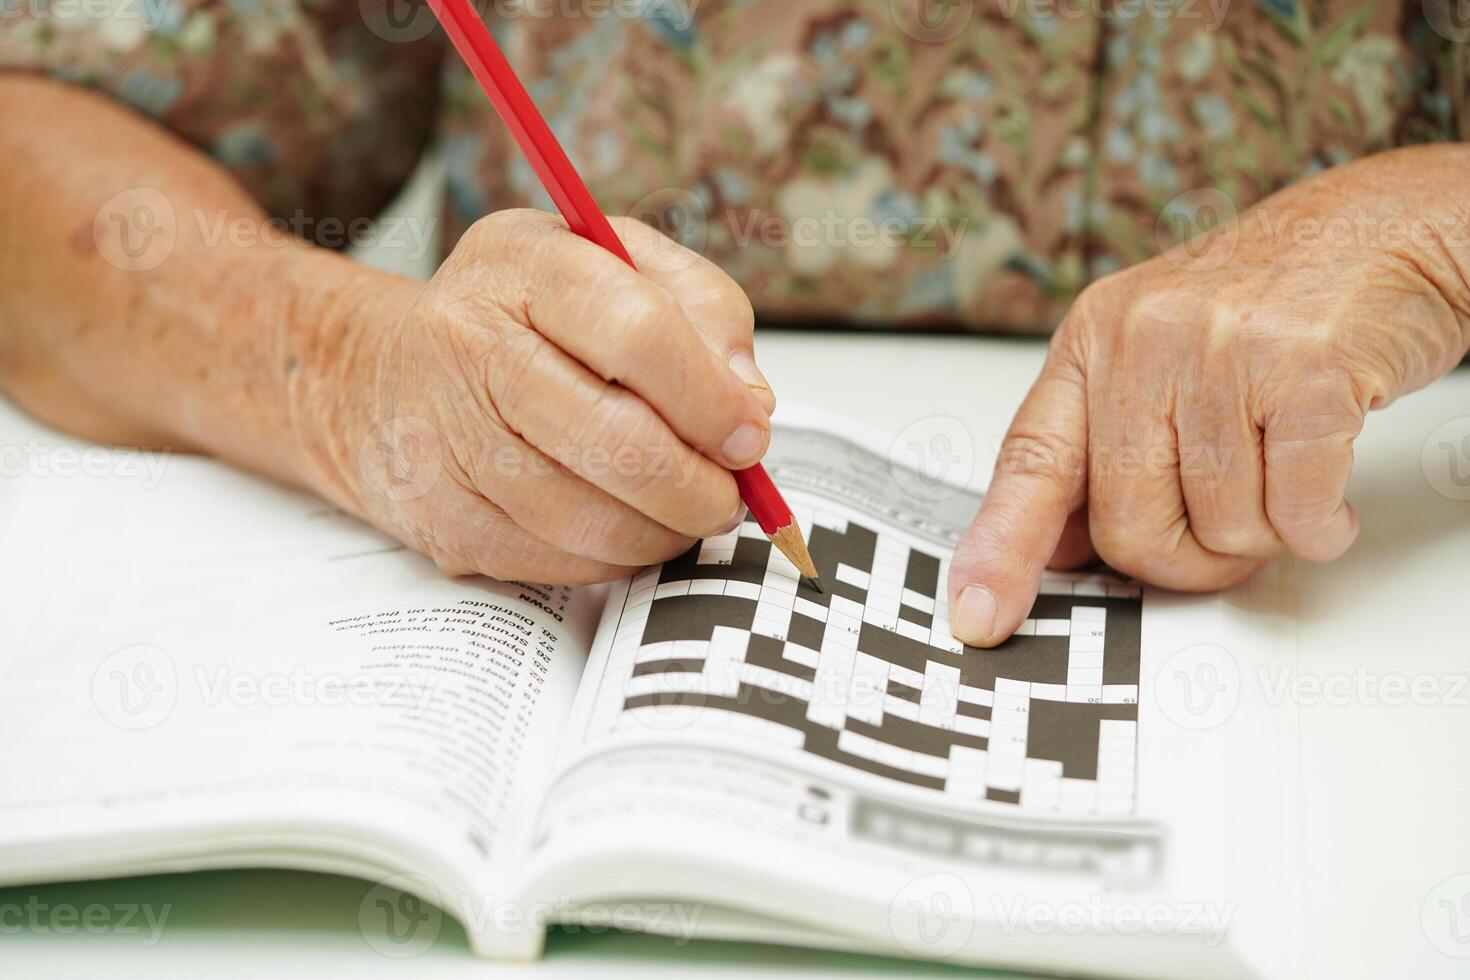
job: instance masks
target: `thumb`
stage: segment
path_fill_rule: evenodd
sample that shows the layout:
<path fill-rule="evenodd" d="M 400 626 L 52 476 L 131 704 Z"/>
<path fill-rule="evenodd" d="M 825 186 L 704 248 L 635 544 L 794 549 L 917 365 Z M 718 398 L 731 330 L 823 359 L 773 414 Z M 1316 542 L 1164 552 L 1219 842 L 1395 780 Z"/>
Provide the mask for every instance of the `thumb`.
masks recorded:
<path fill-rule="evenodd" d="M 1069 516 L 1084 503 L 1087 472 L 1087 425 L 1085 387 L 1082 372 L 1055 349 L 1015 417 L 1003 443 L 992 482 L 976 518 L 961 539 L 951 562 L 948 585 L 950 625 L 956 637 L 973 646 L 994 646 L 1010 636 L 1024 620 L 1038 592 L 1042 572 L 1056 548 Z"/>

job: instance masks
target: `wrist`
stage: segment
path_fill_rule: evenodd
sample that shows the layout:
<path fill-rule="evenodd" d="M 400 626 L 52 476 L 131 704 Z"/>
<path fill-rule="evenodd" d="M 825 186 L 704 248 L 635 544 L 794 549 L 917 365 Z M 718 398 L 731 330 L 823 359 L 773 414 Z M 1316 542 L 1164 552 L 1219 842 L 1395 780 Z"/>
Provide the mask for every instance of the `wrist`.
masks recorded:
<path fill-rule="evenodd" d="M 1462 188 L 1470 186 L 1470 146 L 1436 145 L 1390 150 L 1328 171 L 1283 191 L 1286 223 L 1294 236 L 1290 244 L 1310 247 L 1304 263 L 1320 269 L 1351 319 L 1360 322 L 1359 341 L 1366 343 L 1365 387 L 1375 408 L 1429 384 L 1458 364 L 1470 345 L 1470 198 Z"/>
<path fill-rule="evenodd" d="M 424 288 L 420 281 L 384 272 L 323 249 L 307 248 L 289 258 L 283 272 L 287 307 L 279 318 L 275 361 L 286 432 L 284 439 L 291 480 L 350 512 L 366 517 L 357 457 L 363 441 L 380 421 L 375 417 L 377 393 L 383 381 L 384 352 L 397 325 Z"/>
<path fill-rule="evenodd" d="M 1422 284 L 1430 307 L 1439 311 L 1445 329 L 1436 334 L 1434 344 L 1452 354 L 1446 370 L 1458 362 L 1470 344 L 1470 193 L 1470 147 L 1458 144 L 1439 144 L 1404 148 L 1373 156 L 1363 163 L 1373 168 L 1368 182 L 1380 203 L 1380 228 L 1374 244 L 1392 262 L 1408 267 Z"/>

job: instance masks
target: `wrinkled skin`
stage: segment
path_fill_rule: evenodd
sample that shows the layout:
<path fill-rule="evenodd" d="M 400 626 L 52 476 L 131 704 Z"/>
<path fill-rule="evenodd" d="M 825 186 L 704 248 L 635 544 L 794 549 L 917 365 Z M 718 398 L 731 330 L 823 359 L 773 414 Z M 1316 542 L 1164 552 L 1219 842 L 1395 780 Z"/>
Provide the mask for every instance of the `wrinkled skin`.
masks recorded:
<path fill-rule="evenodd" d="M 0 156 L 17 164 L 0 170 L 0 390 L 51 425 L 100 441 L 207 453 L 318 493 L 432 557 L 445 571 L 570 584 L 613 578 L 684 551 L 696 539 L 730 527 L 742 509 L 730 469 L 753 464 L 766 451 L 773 399 L 753 359 L 751 305 L 733 281 L 710 262 L 631 219 L 612 219 L 638 270 L 571 232 L 559 217 L 532 211 L 501 211 L 474 225 L 428 284 L 372 268 L 272 228 L 268 216 L 216 162 L 113 102 L 55 82 L 0 74 Z"/>
<path fill-rule="evenodd" d="M 364 329 L 330 361 L 303 414 L 317 486 L 436 560 L 449 573 L 573 583 L 610 579 L 677 555 L 698 539 L 732 528 L 744 511 L 729 469 L 751 465 L 765 452 L 773 399 L 753 363 L 751 307 L 738 287 L 715 266 L 630 218 L 613 220 L 639 271 L 572 233 L 561 218 L 534 211 L 502 211 L 471 228 L 406 313 L 392 323 Z"/>
<path fill-rule="evenodd" d="M 990 647 L 1011 635 L 1029 611 L 1044 567 L 1071 568 L 1100 558 L 1118 571 L 1176 590 L 1215 590 L 1242 581 L 1285 550 L 1315 562 L 1339 557 L 1358 534 L 1359 518 L 1345 497 L 1355 441 L 1367 413 L 1433 381 L 1460 361 L 1470 341 L 1470 252 L 1465 209 L 1443 193 L 1470 177 L 1470 152 L 1461 146 L 1392 152 L 1333 170 L 1291 187 L 1202 238 L 1099 281 L 1082 295 L 1055 336 L 1043 370 L 1009 428 L 984 505 L 956 551 L 949 582 L 953 628 L 967 642 Z"/>
<path fill-rule="evenodd" d="M 764 452 L 772 401 L 752 358 L 750 305 L 732 281 L 706 261 L 631 221 L 616 225 L 640 268 L 636 273 L 544 214 L 506 211 L 478 223 L 427 286 L 266 231 L 268 216 L 216 162 L 106 98 L 42 79 L 0 74 L 0 158 L 16 164 L 0 168 L 0 391 L 47 423 L 99 442 L 201 452 L 316 492 L 425 552 L 448 571 L 566 583 L 615 577 L 730 525 L 739 508 L 730 468 Z M 1316 561 L 1339 556 L 1358 530 L 1344 491 L 1364 415 L 1446 372 L 1465 352 L 1470 321 L 1470 146 L 1439 145 L 1393 151 L 1325 172 L 1275 195 L 1210 235 L 1101 281 L 1084 293 L 1053 341 L 1045 368 L 1013 424 L 986 501 L 950 567 L 951 624 L 965 641 L 993 646 L 1023 621 L 1047 563 L 1067 568 L 1097 558 L 1156 585 L 1199 590 L 1231 586 L 1286 549 Z M 132 226 L 108 204 L 140 189 L 164 200 L 174 236 L 158 262 L 136 263 L 121 236 Z M 217 216 L 259 232 L 239 241 L 204 234 Z"/>

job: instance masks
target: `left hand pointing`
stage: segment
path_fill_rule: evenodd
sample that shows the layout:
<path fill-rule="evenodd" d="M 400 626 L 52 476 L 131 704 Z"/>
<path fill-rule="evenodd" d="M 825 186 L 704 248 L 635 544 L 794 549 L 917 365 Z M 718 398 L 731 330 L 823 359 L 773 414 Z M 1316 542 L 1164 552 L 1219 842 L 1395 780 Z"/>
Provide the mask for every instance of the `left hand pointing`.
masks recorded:
<path fill-rule="evenodd" d="M 1470 343 L 1470 243 L 1463 241 L 1470 205 L 1447 200 L 1447 189 L 1466 186 L 1470 148 L 1449 146 L 1393 152 L 1326 172 L 1275 195 L 1224 228 L 1094 284 L 1078 300 L 1053 339 L 1045 365 L 1007 433 L 989 491 L 952 561 L 949 588 L 952 629 L 967 644 L 993 647 L 1017 630 L 1036 597 L 1043 567 L 1071 568 L 1100 558 L 1119 571 L 1174 590 L 1213 590 L 1239 583 L 1286 549 L 1308 560 L 1331 560 L 1346 551 L 1358 532 L 1358 516 L 1344 497 L 1358 434 L 1366 413 L 1430 382 L 1459 362 Z"/>

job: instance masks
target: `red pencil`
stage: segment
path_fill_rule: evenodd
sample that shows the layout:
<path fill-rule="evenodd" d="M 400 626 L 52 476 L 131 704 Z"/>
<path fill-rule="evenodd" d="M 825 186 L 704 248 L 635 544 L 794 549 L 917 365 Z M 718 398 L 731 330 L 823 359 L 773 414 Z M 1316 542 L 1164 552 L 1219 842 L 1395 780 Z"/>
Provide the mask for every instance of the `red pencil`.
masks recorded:
<path fill-rule="evenodd" d="M 616 255 L 630 266 L 636 266 L 469 0 L 429 0 L 430 6 L 458 51 L 573 231 Z M 820 591 L 822 585 L 796 519 L 761 465 L 733 472 L 742 498 L 764 532 L 813 587 Z"/>

